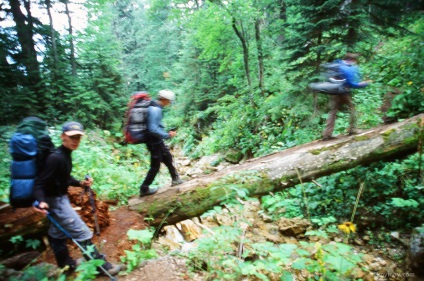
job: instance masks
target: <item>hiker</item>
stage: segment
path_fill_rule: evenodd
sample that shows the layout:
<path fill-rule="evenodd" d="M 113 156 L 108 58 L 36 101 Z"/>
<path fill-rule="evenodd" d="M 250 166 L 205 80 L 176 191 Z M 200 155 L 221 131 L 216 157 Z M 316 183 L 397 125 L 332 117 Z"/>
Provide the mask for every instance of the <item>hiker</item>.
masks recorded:
<path fill-rule="evenodd" d="M 178 185 L 183 183 L 178 174 L 176 169 L 173 164 L 173 158 L 168 147 L 164 144 L 164 139 L 168 139 L 176 136 L 176 131 L 172 130 L 166 132 L 162 123 L 163 112 L 162 112 L 164 107 L 171 105 L 171 103 L 175 101 L 175 93 L 169 90 L 160 90 L 158 93 L 158 98 L 156 101 L 152 101 L 150 106 L 148 107 L 147 120 L 147 132 L 148 132 L 146 144 L 151 156 L 150 168 L 143 182 L 140 187 L 140 197 L 154 194 L 159 190 L 156 188 L 149 188 L 159 171 L 161 163 L 164 163 L 170 172 L 172 180 L 172 186 Z"/>
<path fill-rule="evenodd" d="M 48 239 L 55 256 L 58 267 L 63 268 L 68 265 L 71 271 L 77 267 L 77 262 L 70 255 L 67 246 L 68 234 L 84 248 L 95 259 L 101 259 L 106 262 L 101 266 L 111 275 L 116 275 L 121 269 L 121 265 L 114 265 L 105 260 L 105 256 L 99 253 L 91 240 L 93 234 L 77 213 L 72 207 L 68 198 L 67 194 L 69 186 L 83 187 L 92 185 L 93 179 L 89 178 L 79 181 L 71 176 L 72 168 L 72 163 L 71 152 L 77 149 L 84 134 L 84 128 L 79 122 L 68 122 L 63 125 L 61 134 L 62 144 L 56 151 L 48 156 L 45 166 L 36 180 L 34 186 L 34 196 L 37 201 L 34 208 L 37 212 L 43 213 L 52 217 L 63 229 L 61 229 L 54 224 L 50 224 L 48 231 Z M 90 258 L 83 253 L 86 260 Z"/>
<path fill-rule="evenodd" d="M 349 125 L 349 129 L 348 133 L 351 135 L 358 133 L 356 126 L 356 112 L 354 103 L 352 101 L 351 89 L 362 88 L 368 86 L 371 81 L 369 80 L 367 81 L 357 82 L 360 78 L 359 69 L 357 65 L 357 59 L 360 55 L 353 53 L 347 53 L 344 59 L 337 61 L 340 64 L 339 69 L 341 77 L 337 77 L 337 79 L 344 79 L 343 84 L 345 91 L 339 94 L 333 95 L 330 106 L 331 109 L 328 115 L 326 123 L 326 127 L 323 133 L 323 140 L 327 140 L 334 139 L 332 135 L 334 128 L 337 113 L 344 105 L 348 108 L 350 115 Z"/>

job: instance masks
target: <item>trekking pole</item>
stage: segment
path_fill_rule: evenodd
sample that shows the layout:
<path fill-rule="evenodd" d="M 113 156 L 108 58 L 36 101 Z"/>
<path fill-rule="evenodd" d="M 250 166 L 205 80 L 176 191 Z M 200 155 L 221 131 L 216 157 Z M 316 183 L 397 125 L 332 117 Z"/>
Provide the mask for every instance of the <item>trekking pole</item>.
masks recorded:
<path fill-rule="evenodd" d="M 89 251 L 88 251 L 81 246 L 63 227 L 52 217 L 51 212 L 49 212 L 48 211 L 47 216 L 52 223 L 60 230 L 70 239 L 74 242 L 81 251 L 92 260 L 94 260 L 94 258 Z M 117 279 L 112 276 L 103 266 L 99 266 L 102 271 L 109 277 L 110 277 L 110 280 L 116 281 Z"/>
<path fill-rule="evenodd" d="M 94 218 L 96 233 L 94 233 L 98 236 L 100 236 L 100 230 L 98 221 L 97 212 L 94 200 L 93 190 L 88 186 L 85 186 L 85 192 L 88 192 L 89 194 L 89 199 L 91 207 L 92 207 L 92 211 Z M 91 177 L 88 174 L 85 176 L 85 180 L 87 180 Z"/>

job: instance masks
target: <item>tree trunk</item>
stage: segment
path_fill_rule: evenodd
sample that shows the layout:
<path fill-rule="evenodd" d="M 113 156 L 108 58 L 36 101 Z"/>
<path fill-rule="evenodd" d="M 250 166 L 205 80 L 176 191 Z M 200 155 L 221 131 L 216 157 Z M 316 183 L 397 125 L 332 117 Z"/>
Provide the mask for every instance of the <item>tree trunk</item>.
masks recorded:
<path fill-rule="evenodd" d="M 53 18 L 51 12 L 51 1 L 49 0 L 45 0 L 46 7 L 49 19 L 50 27 L 50 32 L 52 44 L 53 57 L 54 61 L 54 67 L 55 71 L 54 72 L 54 76 L 56 76 L 56 72 L 58 68 L 58 58 L 57 49 L 55 32 L 54 27 Z"/>
<path fill-rule="evenodd" d="M 75 77 L 76 77 L 77 74 L 76 65 L 75 50 L 73 38 L 73 30 L 72 21 L 68 4 L 69 1 L 65 0 L 66 1 L 62 1 L 65 5 L 65 10 L 66 16 L 67 14 L 69 28 L 68 29 L 69 35 L 70 53 L 70 57 L 72 72 L 72 76 Z"/>
<path fill-rule="evenodd" d="M 152 225 L 167 224 L 173 224 L 182 220 L 200 215 L 222 202 L 225 197 L 231 192 L 231 185 L 242 185 L 244 189 L 248 189 L 251 196 L 263 195 L 297 185 L 300 181 L 305 182 L 344 170 L 382 160 L 390 160 L 403 157 L 417 151 L 420 134 L 422 138 L 421 123 L 424 118 L 424 113 L 404 121 L 375 128 L 353 136 L 343 136 L 331 141 L 316 141 L 295 147 L 263 157 L 249 160 L 245 163 L 219 172 L 211 175 L 189 181 L 175 188 L 165 188 L 155 195 L 139 198 L 133 198 L 129 200 L 129 208 L 145 214 L 153 218 Z"/>
<path fill-rule="evenodd" d="M 18 38 L 21 48 L 21 58 L 19 62 L 25 66 L 27 74 L 26 85 L 34 91 L 35 95 L 34 100 L 38 100 L 39 84 L 41 82 L 41 78 L 39 70 L 39 64 L 37 60 L 37 54 L 35 50 L 35 43 L 33 37 L 33 24 L 31 12 L 30 7 L 30 1 L 24 1 L 24 7 L 28 16 L 25 16 L 21 9 L 21 5 L 19 0 L 9 0 L 14 21 L 16 25 L 16 29 Z"/>
<path fill-rule="evenodd" d="M 245 37 L 242 32 L 240 32 L 243 31 L 243 27 L 241 25 L 241 31 L 237 28 L 236 20 L 233 16 L 232 23 L 232 27 L 240 41 L 242 46 L 243 52 L 243 58 L 245 73 L 248 85 L 248 87 L 250 94 L 250 101 L 253 107 L 254 106 L 255 106 L 253 95 L 252 85 L 251 80 L 250 74 L 249 57 L 249 51 L 248 44 Z"/>
<path fill-rule="evenodd" d="M 262 41 L 260 31 L 261 20 L 259 18 L 255 20 L 255 36 L 257 44 L 258 58 L 258 73 L 259 87 L 262 98 L 263 97 L 265 93 L 264 84 L 264 59 Z"/>

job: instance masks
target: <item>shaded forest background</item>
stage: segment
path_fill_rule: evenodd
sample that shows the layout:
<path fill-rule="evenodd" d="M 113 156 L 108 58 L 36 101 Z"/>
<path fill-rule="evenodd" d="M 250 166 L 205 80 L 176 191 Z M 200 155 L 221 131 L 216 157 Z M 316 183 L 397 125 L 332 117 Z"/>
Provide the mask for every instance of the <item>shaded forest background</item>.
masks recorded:
<path fill-rule="evenodd" d="M 359 129 L 367 129 L 387 122 L 398 121 L 424 112 L 424 1 L 390 0 L 232 0 L 228 1 L 140 0 L 73 0 L 0 0 L 0 140 L 0 200 L 7 203 L 11 161 L 7 143 L 16 126 L 25 116 L 36 115 L 48 121 L 55 145 L 60 143 L 60 125 L 69 120 L 82 122 L 89 131 L 80 148 L 73 155 L 75 177 L 82 177 L 88 172 L 96 179 L 95 190 L 101 199 L 112 198 L 125 205 L 130 197 L 138 196 L 139 186 L 149 167 L 149 156 L 144 146 L 123 145 L 122 130 L 127 101 L 134 91 L 148 90 L 154 97 L 159 89 L 169 88 L 177 94 L 177 102 L 165 111 L 165 125 L 178 128 L 178 135 L 169 142 L 191 159 L 231 151 L 239 159 L 261 156 L 321 138 L 328 110 L 329 95 L 312 93 L 308 88 L 309 83 L 323 80 L 319 64 L 342 57 L 348 51 L 362 54 L 360 60 L 363 79 L 374 80 L 370 86 L 355 92 L 354 99 L 357 106 Z M 421 143 L 416 153 L 402 159 L 360 166 L 261 197 L 261 208 L 275 220 L 283 217 L 306 217 L 319 226 L 352 218 L 352 205 L 357 213 L 358 228 L 369 234 L 372 240 L 389 240 L 384 228 L 395 229 L 423 226 L 424 208 L 424 160 Z M 348 127 L 348 114 L 339 112 L 334 134 L 345 134 Z M 228 188 L 239 197 L 248 197 L 243 180 L 236 179 Z M 169 184 L 169 176 L 163 168 L 153 185 Z M 378 237 L 369 231 L 375 229 L 382 233 Z M 358 200 L 358 189 L 365 194 Z"/>
<path fill-rule="evenodd" d="M 388 0 L 373 1 L 349 0 L 310 1 L 290 0 L 259 1 L 255 0 L 213 1 L 124 0 L 116 1 L 20 0 L 2 0 L 0 7 L 0 93 L 2 100 L 0 107 L 0 125 L 14 125 L 27 115 L 37 115 L 47 120 L 52 127 L 70 119 L 81 121 L 86 127 L 110 130 L 113 136 L 120 138 L 126 104 L 131 93 L 137 90 L 147 90 L 154 95 L 159 89 L 168 88 L 177 93 L 177 104 L 167 114 L 167 125 L 179 128 L 179 141 L 183 140 L 184 153 L 193 157 L 233 148 L 250 157 L 265 154 L 319 138 L 326 118 L 328 96 L 312 94 L 306 86 L 311 82 L 320 80 L 320 63 L 342 57 L 345 52 L 357 52 L 363 55 L 361 60 L 364 78 L 375 80 L 372 85 L 354 97 L 358 105 L 360 128 L 368 128 L 381 123 L 384 116 L 393 119 L 409 117 L 423 111 L 424 105 L 423 82 L 423 21 L 422 12 L 424 1 Z M 342 133 L 348 124 L 343 118 L 337 124 L 336 133 Z M 68 23 L 60 31 L 55 14 L 60 14 L 59 18 Z M 80 29 L 82 10 L 87 19 L 86 25 Z M 391 105 L 383 102 L 386 97 L 395 98 Z"/>
<path fill-rule="evenodd" d="M 223 1 L 105 1 L 2 0 L 0 7 L 0 96 L 0 127 L 1 137 L 0 201 L 8 202 L 9 171 L 10 159 L 7 144 L 16 124 L 25 116 L 36 115 L 48 121 L 55 144 L 59 145 L 60 125 L 69 120 L 80 121 L 91 131 L 74 157 L 76 178 L 89 172 L 96 180 L 96 190 L 100 197 L 117 199 L 121 204 L 126 204 L 131 196 L 138 194 L 138 187 L 149 167 L 148 154 L 143 146 L 123 145 L 122 130 L 126 105 L 131 94 L 138 90 L 148 90 L 154 97 L 159 89 L 169 88 L 177 93 L 177 102 L 165 111 L 165 125 L 178 128 L 178 135 L 170 142 L 186 156 L 195 159 L 207 155 L 231 152 L 236 160 L 260 156 L 319 139 L 327 116 L 329 95 L 310 93 L 308 83 L 322 80 L 320 64 L 342 57 L 346 52 L 362 53 L 360 61 L 363 78 L 375 81 L 369 87 L 357 91 L 353 97 L 357 106 L 359 129 L 365 129 L 416 115 L 424 111 L 424 32 L 423 1 L 366 1 L 356 0 L 302 1 L 288 0 L 267 1 L 245 0 Z M 307 194 L 310 200 L 308 206 L 315 216 L 349 216 L 350 210 L 345 204 L 355 200 L 358 184 L 365 184 L 368 193 L 360 203 L 362 214 L 374 215 L 389 228 L 422 225 L 424 179 L 422 154 L 419 150 L 414 155 L 398 161 L 362 166 L 319 179 L 320 189 L 311 183 L 276 194 L 264 204 L 267 209 L 285 208 L 287 216 L 305 216 L 301 197 Z M 349 122 L 347 113 L 339 112 L 334 134 L 345 134 Z M 163 170 L 154 184 L 160 186 L 170 177 Z M 218 165 L 221 158 L 211 165 Z"/>

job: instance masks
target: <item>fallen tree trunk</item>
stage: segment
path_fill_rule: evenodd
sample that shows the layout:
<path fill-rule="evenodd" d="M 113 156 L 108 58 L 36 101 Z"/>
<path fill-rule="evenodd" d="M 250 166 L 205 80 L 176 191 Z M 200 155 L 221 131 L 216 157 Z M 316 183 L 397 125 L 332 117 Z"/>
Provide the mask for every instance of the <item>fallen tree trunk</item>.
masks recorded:
<path fill-rule="evenodd" d="M 396 123 L 378 127 L 353 136 L 343 136 L 330 141 L 316 141 L 292 148 L 260 158 L 256 158 L 237 166 L 232 166 L 225 170 L 184 183 L 176 188 L 169 187 L 162 189 L 155 195 L 139 198 L 133 198 L 129 200 L 129 208 L 145 214 L 147 218 L 151 216 L 153 225 L 170 224 L 200 215 L 222 202 L 236 187 L 248 189 L 250 196 L 261 195 L 291 187 L 301 182 L 306 182 L 327 175 L 358 166 L 382 160 L 390 160 L 403 157 L 417 151 L 417 146 L 422 135 L 422 125 L 424 121 L 424 114 Z"/>

